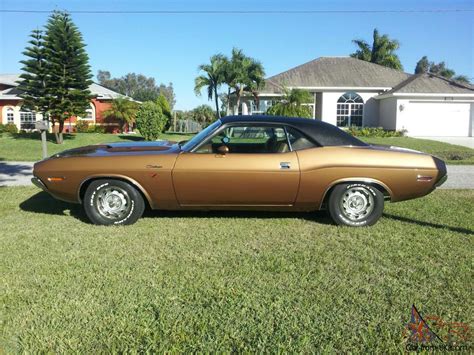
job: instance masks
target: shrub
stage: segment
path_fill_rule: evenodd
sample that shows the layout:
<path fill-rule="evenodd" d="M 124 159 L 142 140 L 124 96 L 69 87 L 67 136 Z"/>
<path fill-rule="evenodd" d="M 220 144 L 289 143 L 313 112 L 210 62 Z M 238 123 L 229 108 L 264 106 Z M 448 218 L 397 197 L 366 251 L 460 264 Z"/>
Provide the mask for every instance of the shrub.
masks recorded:
<path fill-rule="evenodd" d="M 163 130 L 167 121 L 167 117 L 163 114 L 162 110 L 159 105 L 154 102 L 149 101 L 142 104 L 139 109 L 136 116 L 136 121 L 137 127 L 143 137 L 147 140 L 156 140 L 160 134 Z"/>
<path fill-rule="evenodd" d="M 354 136 L 361 137 L 400 137 L 404 136 L 405 131 L 388 130 L 378 127 L 351 127 L 346 131 Z"/>
<path fill-rule="evenodd" d="M 16 125 L 12 123 L 8 123 L 6 124 L 0 124 L 0 133 L 8 133 L 13 134 L 18 133 L 18 129 Z"/>
<path fill-rule="evenodd" d="M 106 131 L 105 127 L 104 126 L 94 125 L 89 125 L 87 131 L 87 133 L 105 133 Z"/>
<path fill-rule="evenodd" d="M 88 133 L 89 123 L 83 120 L 78 120 L 75 126 L 77 134 L 78 133 Z"/>
<path fill-rule="evenodd" d="M 433 155 L 437 156 L 444 160 L 459 161 L 467 160 L 471 159 L 474 155 L 473 153 L 466 151 L 460 151 L 458 152 L 434 152 Z"/>

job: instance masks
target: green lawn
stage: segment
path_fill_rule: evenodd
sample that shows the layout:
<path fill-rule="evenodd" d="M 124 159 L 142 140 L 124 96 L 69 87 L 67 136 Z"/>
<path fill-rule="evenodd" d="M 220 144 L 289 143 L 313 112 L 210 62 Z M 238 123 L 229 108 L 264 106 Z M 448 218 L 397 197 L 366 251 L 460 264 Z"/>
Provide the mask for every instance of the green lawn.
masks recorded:
<path fill-rule="evenodd" d="M 449 164 L 463 164 L 470 165 L 474 164 L 474 149 L 469 148 L 426 139 L 418 139 L 407 137 L 389 137 L 385 138 L 360 138 L 369 143 L 375 144 L 390 145 L 412 149 L 424 152 L 437 156 L 444 160 Z"/>
<path fill-rule="evenodd" d="M 17 161 L 36 161 L 41 159 L 41 143 L 39 133 L 19 133 L 14 135 L 6 134 L 0 135 L 0 160 Z M 64 144 L 60 145 L 55 143 L 55 139 L 53 134 L 48 134 L 48 155 L 52 155 L 64 150 L 92 144 L 103 143 L 120 142 L 141 141 L 144 139 L 139 135 L 130 134 L 128 135 L 104 134 L 96 133 L 80 133 L 78 134 L 64 134 Z M 175 134 L 162 134 L 159 139 L 178 141 L 188 139 L 189 135 Z"/>
<path fill-rule="evenodd" d="M 0 352 L 72 352 L 89 353 L 127 351 L 136 352 L 247 351 L 284 352 L 361 352 L 392 353 L 404 351 L 402 333 L 410 315 L 410 307 L 414 303 L 422 313 L 438 315 L 446 321 L 473 323 L 472 282 L 473 278 L 472 261 L 474 242 L 474 190 L 440 190 L 422 199 L 387 205 L 385 216 L 373 227 L 358 229 L 333 226 L 324 213 L 312 214 L 150 212 L 135 225 L 126 227 L 97 227 L 86 223 L 80 207 L 56 201 L 33 187 L 0 188 L 0 246 L 0 299 L 1 305 Z"/>

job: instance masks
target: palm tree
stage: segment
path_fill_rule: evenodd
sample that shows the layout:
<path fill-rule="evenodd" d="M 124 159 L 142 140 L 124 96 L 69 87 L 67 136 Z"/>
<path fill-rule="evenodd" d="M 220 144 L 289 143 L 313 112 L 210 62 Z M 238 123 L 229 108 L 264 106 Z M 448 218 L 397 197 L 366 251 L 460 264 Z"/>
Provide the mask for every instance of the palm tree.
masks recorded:
<path fill-rule="evenodd" d="M 225 67 L 224 82 L 231 88 L 235 90 L 236 100 L 236 108 L 239 108 L 242 95 L 247 92 L 253 95 L 258 104 L 258 90 L 263 86 L 265 73 L 263 66 L 259 61 L 245 55 L 242 50 L 233 47 L 232 56 Z"/>
<path fill-rule="evenodd" d="M 272 115 L 292 117 L 296 117 L 311 118 L 312 114 L 310 107 L 303 104 L 312 103 L 313 101 L 313 97 L 308 91 L 300 89 L 293 89 L 289 90 L 285 88 L 283 89 L 284 95 L 282 100 L 275 104 L 267 110 L 267 114 Z"/>
<path fill-rule="evenodd" d="M 391 68 L 399 70 L 403 69 L 402 65 L 398 56 L 395 52 L 400 46 L 399 41 L 390 39 L 386 34 L 380 36 L 378 30 L 374 28 L 373 37 L 373 42 L 371 47 L 365 40 L 357 39 L 352 41 L 358 48 L 355 52 L 351 54 L 351 57 L 374 63 Z"/>
<path fill-rule="evenodd" d="M 224 80 L 224 69 L 228 60 L 222 54 L 218 54 L 214 55 L 210 58 L 210 64 L 203 64 L 199 66 L 199 70 L 204 72 L 206 74 L 198 76 L 195 80 L 195 86 L 194 90 L 196 95 L 200 97 L 202 88 L 207 87 L 208 99 L 211 100 L 214 98 L 216 107 L 217 117 L 220 118 L 219 102 L 218 89 Z"/>
<path fill-rule="evenodd" d="M 215 120 L 215 113 L 212 108 L 208 105 L 201 105 L 191 110 L 191 115 L 194 121 L 200 123 L 203 128 L 207 126 L 207 125 Z"/>
<path fill-rule="evenodd" d="M 103 113 L 105 118 L 109 118 L 109 117 L 118 119 L 122 121 L 122 132 L 126 132 L 127 125 L 131 126 L 130 125 L 134 123 L 136 114 L 138 109 L 138 105 L 137 102 L 132 101 L 126 98 L 118 98 L 113 100 L 110 108 Z"/>

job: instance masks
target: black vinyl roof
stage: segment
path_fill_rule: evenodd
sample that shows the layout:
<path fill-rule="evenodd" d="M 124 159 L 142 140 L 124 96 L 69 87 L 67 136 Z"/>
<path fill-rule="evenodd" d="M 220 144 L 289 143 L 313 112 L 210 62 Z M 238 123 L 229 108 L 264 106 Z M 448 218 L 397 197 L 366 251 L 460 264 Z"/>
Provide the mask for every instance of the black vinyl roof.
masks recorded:
<path fill-rule="evenodd" d="M 265 115 L 243 115 L 241 116 L 228 116 L 221 118 L 222 124 L 237 123 L 249 122 L 250 123 L 266 123 L 270 124 L 279 123 L 292 127 L 302 132 L 321 146 L 345 146 L 349 145 L 356 146 L 365 146 L 369 145 L 365 143 L 335 126 L 317 119 L 288 117 Z"/>

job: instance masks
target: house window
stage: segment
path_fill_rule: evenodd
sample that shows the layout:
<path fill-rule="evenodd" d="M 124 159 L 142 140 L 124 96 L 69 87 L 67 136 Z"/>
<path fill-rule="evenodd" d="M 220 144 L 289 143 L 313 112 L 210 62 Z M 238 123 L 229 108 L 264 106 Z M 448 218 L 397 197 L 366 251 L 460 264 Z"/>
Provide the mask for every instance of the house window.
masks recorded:
<path fill-rule="evenodd" d="M 6 115 L 7 119 L 7 123 L 14 123 L 14 110 L 12 108 L 8 108 L 7 111 Z"/>
<path fill-rule="evenodd" d="M 359 95 L 354 92 L 347 92 L 341 96 L 338 100 L 337 105 L 337 126 L 342 127 L 347 127 L 354 126 L 361 127 L 363 119 L 363 108 L 364 104 L 363 100 Z"/>
<path fill-rule="evenodd" d="M 20 129 L 34 129 L 35 127 L 36 115 L 34 112 L 28 111 L 22 111 L 24 110 L 20 111 Z"/>
<path fill-rule="evenodd" d="M 95 120 L 95 111 L 92 105 L 87 109 L 86 108 L 86 113 L 84 117 L 79 117 L 80 119 L 87 120 Z"/>
<path fill-rule="evenodd" d="M 270 107 L 271 107 L 273 103 L 272 100 L 261 100 L 260 99 L 258 107 L 254 100 L 250 101 L 250 114 L 265 114 Z"/>

